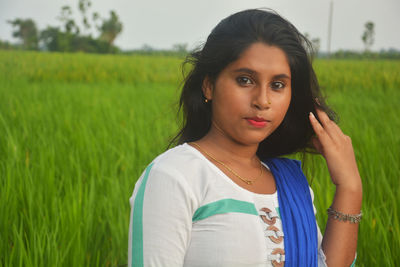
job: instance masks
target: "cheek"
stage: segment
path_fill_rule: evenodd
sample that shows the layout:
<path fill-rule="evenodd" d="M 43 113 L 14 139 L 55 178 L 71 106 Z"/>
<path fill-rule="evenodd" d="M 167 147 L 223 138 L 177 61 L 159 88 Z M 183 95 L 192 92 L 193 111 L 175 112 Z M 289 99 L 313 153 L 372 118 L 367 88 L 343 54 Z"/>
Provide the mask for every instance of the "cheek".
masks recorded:
<path fill-rule="evenodd" d="M 227 86 L 227 88 L 222 88 L 225 90 L 220 90 L 215 96 L 214 100 L 216 100 L 215 103 L 219 105 L 220 108 L 226 112 L 231 112 L 233 111 L 242 109 L 243 105 L 247 102 L 246 94 L 244 94 L 238 90 L 233 86 Z"/>
<path fill-rule="evenodd" d="M 278 103 L 277 103 L 281 113 L 286 114 L 287 111 L 290 105 L 291 99 L 291 94 L 289 91 L 288 93 L 282 96 Z"/>

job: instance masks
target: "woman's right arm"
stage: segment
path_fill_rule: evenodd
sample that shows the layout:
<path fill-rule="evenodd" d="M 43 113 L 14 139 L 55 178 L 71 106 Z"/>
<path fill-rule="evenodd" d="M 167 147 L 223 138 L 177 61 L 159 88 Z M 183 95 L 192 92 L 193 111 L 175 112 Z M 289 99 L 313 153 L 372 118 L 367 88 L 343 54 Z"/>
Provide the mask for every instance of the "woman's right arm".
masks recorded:
<path fill-rule="evenodd" d="M 310 121 L 318 138 L 313 139 L 314 146 L 323 155 L 326 160 L 329 172 L 333 183 L 336 187 L 336 192 L 331 207 L 334 210 L 344 214 L 349 214 L 356 215 L 360 213 L 362 200 L 362 184 L 355 157 L 350 137 L 346 136 L 336 124 L 330 120 L 326 113 L 321 110 L 317 109 L 317 113 L 321 123 L 319 123 L 312 113 L 310 116 Z M 339 220 L 333 216 L 329 216 L 322 242 L 322 247 L 326 256 L 326 263 L 330 266 L 350 266 L 354 260 L 356 254 L 358 234 L 358 223 L 351 223 L 347 221 Z"/>
<path fill-rule="evenodd" d="M 183 266 L 184 258 L 190 239 L 193 212 L 195 205 L 194 195 L 181 174 L 173 169 L 162 167 L 158 163 L 149 165 L 136 184 L 134 192 L 130 200 L 131 206 L 131 213 L 129 235 L 128 267 L 145 266 Z"/>

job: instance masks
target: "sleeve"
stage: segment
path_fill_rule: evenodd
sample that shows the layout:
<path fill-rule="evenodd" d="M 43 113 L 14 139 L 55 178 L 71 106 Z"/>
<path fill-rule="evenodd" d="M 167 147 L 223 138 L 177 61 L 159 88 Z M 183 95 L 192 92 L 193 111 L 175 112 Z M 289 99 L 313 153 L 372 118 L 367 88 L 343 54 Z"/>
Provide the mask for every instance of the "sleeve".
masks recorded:
<path fill-rule="evenodd" d="M 318 267 L 327 267 L 326 261 L 326 257 L 321 246 L 322 242 L 323 236 L 319 227 L 317 223 L 318 242 Z M 313 204 L 314 214 L 316 214 L 316 209 L 314 205 L 314 195 L 313 191 L 310 186 L 310 192 Z M 357 255 L 356 253 L 355 258 L 351 266 L 349 267 L 354 267 L 356 261 Z"/>
<path fill-rule="evenodd" d="M 190 241 L 193 214 L 195 203 L 194 195 L 183 176 L 178 171 L 160 166 L 156 164 L 149 165 L 136 184 L 132 197 L 130 198 L 131 210 L 129 237 L 128 267 L 147 266 L 182 266 L 187 248 Z"/>

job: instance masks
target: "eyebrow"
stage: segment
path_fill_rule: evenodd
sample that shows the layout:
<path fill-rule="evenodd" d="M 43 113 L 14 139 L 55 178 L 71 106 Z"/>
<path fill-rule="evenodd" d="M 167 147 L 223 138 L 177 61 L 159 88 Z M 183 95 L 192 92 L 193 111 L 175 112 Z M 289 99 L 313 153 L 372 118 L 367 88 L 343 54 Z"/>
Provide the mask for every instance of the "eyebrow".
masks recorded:
<path fill-rule="evenodd" d="M 236 72 L 244 72 L 249 74 L 250 75 L 257 74 L 257 72 L 251 69 L 247 68 L 240 68 L 233 71 Z M 289 80 L 292 78 L 285 74 L 278 74 L 273 76 L 274 79 L 289 79 Z"/>

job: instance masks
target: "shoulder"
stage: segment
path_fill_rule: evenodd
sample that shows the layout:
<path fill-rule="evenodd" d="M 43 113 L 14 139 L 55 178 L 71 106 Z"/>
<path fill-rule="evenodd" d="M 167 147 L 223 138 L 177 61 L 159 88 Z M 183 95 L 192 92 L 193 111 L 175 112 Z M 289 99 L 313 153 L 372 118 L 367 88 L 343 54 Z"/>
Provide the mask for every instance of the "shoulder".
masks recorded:
<path fill-rule="evenodd" d="M 185 143 L 172 148 L 157 156 L 147 167 L 137 181 L 134 189 L 133 196 L 135 196 L 141 187 L 146 191 L 146 195 L 156 195 L 166 197 L 172 197 L 183 196 L 187 199 L 195 199 L 196 204 L 208 182 L 207 179 L 199 179 L 201 174 L 201 170 L 204 166 L 204 161 L 196 154 L 196 150 Z"/>
<path fill-rule="evenodd" d="M 179 145 L 170 149 L 159 155 L 151 162 L 152 169 L 162 170 L 174 172 L 185 173 L 188 171 L 193 171 L 193 168 L 199 167 L 202 161 L 201 161 L 196 153 L 195 149 L 185 143 L 180 145 Z"/>
<path fill-rule="evenodd" d="M 148 177 L 146 180 L 161 181 L 164 183 L 177 183 L 182 184 L 195 190 L 202 188 L 209 182 L 209 176 L 203 174 L 206 164 L 205 160 L 202 158 L 200 153 L 196 149 L 185 143 L 168 150 L 156 157 L 147 167 L 142 174 L 139 180 Z"/>

